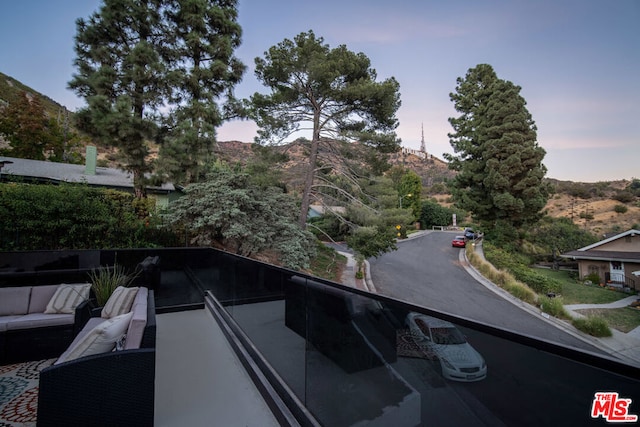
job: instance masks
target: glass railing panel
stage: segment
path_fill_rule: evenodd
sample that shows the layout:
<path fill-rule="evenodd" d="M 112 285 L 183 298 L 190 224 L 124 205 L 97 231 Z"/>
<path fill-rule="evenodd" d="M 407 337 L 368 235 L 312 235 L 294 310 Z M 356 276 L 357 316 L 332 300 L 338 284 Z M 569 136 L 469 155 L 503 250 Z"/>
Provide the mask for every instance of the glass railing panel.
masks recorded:
<path fill-rule="evenodd" d="M 591 422 L 591 409 L 596 391 L 616 391 L 622 399 L 640 396 L 640 380 L 607 370 L 606 359 L 565 348 L 426 309 L 375 295 L 367 294 L 314 278 L 264 266 L 249 274 L 244 263 L 237 263 L 234 282 L 242 287 L 241 297 L 226 306 L 235 320 L 290 389 L 322 425 L 333 426 L 368 425 L 554 425 L 558 422 L 569 425 L 582 425 Z M 262 298 L 266 289 L 273 290 L 268 299 Z M 594 357 L 601 362 L 598 367 L 591 366 Z M 283 290 L 280 297 L 277 291 L 281 285 Z M 251 297 L 252 285 L 257 292 Z"/>

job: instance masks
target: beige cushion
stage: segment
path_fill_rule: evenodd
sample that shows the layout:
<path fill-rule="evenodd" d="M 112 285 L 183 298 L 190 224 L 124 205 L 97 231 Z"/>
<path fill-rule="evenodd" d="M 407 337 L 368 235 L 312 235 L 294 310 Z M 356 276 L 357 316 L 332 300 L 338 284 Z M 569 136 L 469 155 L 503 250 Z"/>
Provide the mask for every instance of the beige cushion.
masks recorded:
<path fill-rule="evenodd" d="M 95 327 L 73 346 L 68 349 L 54 364 L 58 364 L 76 359 L 81 357 L 109 352 L 113 350 L 117 341 L 121 339 L 126 332 L 133 313 L 126 313 L 106 320 Z"/>
<path fill-rule="evenodd" d="M 63 313 L 73 313 L 78 305 L 89 298 L 91 284 L 87 283 L 85 284 L 61 284 L 56 291 L 49 302 L 44 312 L 48 314 Z"/>
<path fill-rule="evenodd" d="M 139 289 L 138 287 L 127 288 L 120 286 L 118 286 L 111 295 L 103 308 L 101 315 L 102 318 L 111 318 L 123 314 L 128 313 L 131 309 L 134 300 Z"/>
<path fill-rule="evenodd" d="M 126 336 L 125 349 L 133 349 L 140 348 L 141 343 L 147 321 L 148 295 L 148 289 L 145 287 L 141 287 L 134 301 L 131 311 L 133 315 Z"/>
<path fill-rule="evenodd" d="M 29 313 L 44 313 L 49 302 L 55 293 L 59 286 L 60 285 L 46 285 L 42 286 L 33 286 L 32 289 L 29 307 Z"/>
<path fill-rule="evenodd" d="M 23 287 L 14 287 L 0 288 L 0 315 L 3 316 L 22 315 L 28 313 L 29 302 L 31 291 L 31 286 L 27 286 Z"/>

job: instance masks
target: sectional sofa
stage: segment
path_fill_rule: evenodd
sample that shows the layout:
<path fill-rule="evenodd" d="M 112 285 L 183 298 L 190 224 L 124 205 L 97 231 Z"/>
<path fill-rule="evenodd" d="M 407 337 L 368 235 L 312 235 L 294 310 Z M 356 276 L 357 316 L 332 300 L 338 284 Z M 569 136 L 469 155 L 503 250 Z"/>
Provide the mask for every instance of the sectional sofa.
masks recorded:
<path fill-rule="evenodd" d="M 91 295 L 90 284 L 86 283 L 66 284 L 35 286 L 5 287 L 0 288 L 0 365 L 31 360 L 45 359 L 59 356 L 68 347 L 74 337 L 90 318 L 89 299 Z"/>
<path fill-rule="evenodd" d="M 156 321 L 155 314 L 154 291 L 141 286 L 137 290 L 129 309 L 107 312 L 110 300 L 104 307 L 93 310 L 91 317 L 73 341 L 52 366 L 44 369 L 40 374 L 37 426 L 70 426 L 74 425 L 111 426 L 152 426 L 154 421 Z"/>

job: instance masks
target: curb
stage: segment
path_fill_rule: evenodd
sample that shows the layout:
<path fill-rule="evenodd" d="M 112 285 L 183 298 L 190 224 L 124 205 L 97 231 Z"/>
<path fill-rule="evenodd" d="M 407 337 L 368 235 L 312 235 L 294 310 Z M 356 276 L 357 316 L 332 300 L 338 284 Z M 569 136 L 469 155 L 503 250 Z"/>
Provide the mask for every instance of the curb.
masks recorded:
<path fill-rule="evenodd" d="M 560 329 L 578 339 L 597 348 L 610 355 L 636 366 L 640 365 L 639 359 L 619 353 L 624 350 L 617 349 L 605 343 L 600 339 L 593 337 L 578 330 L 570 324 L 565 321 L 544 313 L 540 309 L 517 298 L 487 279 L 468 261 L 465 250 L 460 251 L 459 259 L 467 272 L 478 282 L 493 292 L 520 308 L 538 317 L 549 324 Z M 567 310 L 572 314 L 571 310 Z"/>

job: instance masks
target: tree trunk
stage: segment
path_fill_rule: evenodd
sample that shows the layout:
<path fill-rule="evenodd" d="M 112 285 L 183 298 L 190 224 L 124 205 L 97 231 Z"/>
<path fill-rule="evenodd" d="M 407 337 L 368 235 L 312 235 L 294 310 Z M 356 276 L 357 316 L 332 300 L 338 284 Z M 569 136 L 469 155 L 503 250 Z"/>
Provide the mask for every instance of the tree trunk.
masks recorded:
<path fill-rule="evenodd" d="M 302 199 L 299 220 L 299 225 L 303 231 L 306 227 L 307 220 L 311 197 L 311 191 L 315 177 L 317 158 L 320 139 L 319 122 L 319 112 L 314 113 L 314 124 L 313 137 L 311 142 L 309 162 L 306 176 L 304 189 L 302 195 Z"/>
<path fill-rule="evenodd" d="M 141 199 L 146 198 L 146 190 L 141 172 L 137 169 L 133 171 L 133 177 L 134 193 L 136 198 Z"/>

